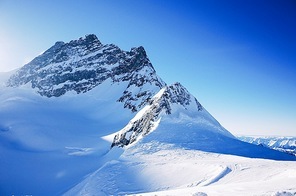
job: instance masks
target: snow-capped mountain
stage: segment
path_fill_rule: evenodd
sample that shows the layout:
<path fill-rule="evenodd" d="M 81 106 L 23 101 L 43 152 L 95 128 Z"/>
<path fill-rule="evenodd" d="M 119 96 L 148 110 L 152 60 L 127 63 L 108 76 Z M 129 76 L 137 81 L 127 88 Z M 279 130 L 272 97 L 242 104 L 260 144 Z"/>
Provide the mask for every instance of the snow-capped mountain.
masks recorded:
<path fill-rule="evenodd" d="M 237 138 L 243 141 L 254 144 L 258 145 L 262 145 L 270 148 L 284 152 L 295 155 L 296 157 L 296 137 L 285 137 L 267 136 L 237 136 Z"/>
<path fill-rule="evenodd" d="M 74 91 L 78 94 L 87 92 L 109 79 L 115 84 L 127 82 L 127 88 L 122 92 L 122 96 L 118 98 L 118 102 L 123 102 L 125 108 L 128 108 L 134 112 L 143 107 L 148 100 L 166 84 L 157 76 L 155 71 L 147 56 L 143 47 L 133 48 L 129 52 L 123 51 L 115 45 L 111 44 L 104 45 L 99 41 L 95 35 L 88 35 L 77 40 L 70 41 L 69 43 L 57 42 L 50 48 L 17 71 L 8 81 L 8 86 L 15 87 L 29 83 L 40 95 L 50 97 L 59 97 L 70 91 Z"/>
<path fill-rule="evenodd" d="M 120 131 L 116 134 L 112 143 L 112 146 L 123 146 L 131 144 L 141 138 L 147 135 L 151 132 L 156 129 L 162 117 L 173 114 L 176 115 L 181 110 L 185 110 L 184 112 L 193 122 L 202 119 L 210 123 L 219 128 L 220 133 L 229 137 L 233 137 L 229 132 L 222 128 L 218 122 L 207 112 L 197 100 L 197 99 L 190 94 L 185 87 L 183 87 L 180 83 L 176 83 L 165 87 L 158 92 L 136 116 Z"/>
<path fill-rule="evenodd" d="M 177 112 L 178 107 L 186 110 L 185 114 L 190 116 L 194 114 L 196 119 L 214 122 L 213 126 L 219 129 L 221 133 L 233 138 L 233 136 L 220 125 L 182 85 L 178 83 L 168 86 L 157 75 L 152 65 L 149 60 L 143 47 L 133 48 L 128 52 L 124 51 L 112 44 L 103 45 L 94 34 L 86 36 L 69 42 L 70 43 L 59 42 L 24 66 L 11 76 L 7 83 L 7 87 L 16 87 L 29 86 L 42 96 L 49 97 L 60 97 L 70 92 L 81 94 L 86 93 L 97 87 L 99 89 L 107 83 L 112 88 L 117 85 L 121 86 L 125 86 L 123 91 L 117 93 L 117 97 L 116 102 L 123 102 L 123 107 L 135 112 L 141 110 L 131 121 L 126 127 L 114 136 L 114 140 L 111 146 L 117 145 L 122 146 L 130 144 L 151 132 L 154 126 L 163 114 L 169 115 Z M 132 138 L 126 138 L 128 134 Z"/>
<path fill-rule="evenodd" d="M 148 154 L 152 157 L 158 156 L 157 152 L 166 152 L 171 155 L 170 159 L 177 160 L 178 153 L 188 150 L 195 153 L 183 157 L 189 161 L 194 156 L 201 156 L 195 151 L 201 151 L 210 157 L 222 154 L 255 158 L 282 160 L 296 160 L 296 157 L 270 149 L 240 141 L 224 128 L 197 100 L 189 91 L 179 83 L 168 85 L 157 75 L 143 47 L 133 48 L 129 51 L 124 51 L 112 44 L 103 45 L 95 35 L 88 35 L 68 43 L 59 42 L 18 70 L 13 72 L 0 74 L 0 157 L 6 157 L 0 159 L 0 195 L 60 195 L 64 193 L 71 195 L 109 195 L 128 194 L 176 188 L 187 184 L 195 178 L 194 172 L 185 172 L 189 176 L 177 181 L 161 181 L 161 170 L 155 170 L 153 164 L 152 170 L 160 174 L 152 178 L 148 175 L 142 176 L 137 171 L 147 172 L 144 165 L 151 163 L 138 154 Z M 205 185 L 216 180 L 202 180 L 210 177 L 200 175 L 200 181 Z M 225 175 L 232 170 L 227 166 L 222 166 L 222 174 Z M 214 174 L 217 167 L 208 167 L 209 173 Z M 151 185 L 144 184 L 152 179 L 159 183 Z M 127 186 L 125 173 L 129 175 L 128 181 L 134 186 Z M 132 170 L 126 168 L 129 163 L 136 169 Z M 140 158 L 142 162 L 128 162 Z M 159 163 L 165 166 L 164 162 Z M 168 178 L 173 177 L 168 174 Z"/>

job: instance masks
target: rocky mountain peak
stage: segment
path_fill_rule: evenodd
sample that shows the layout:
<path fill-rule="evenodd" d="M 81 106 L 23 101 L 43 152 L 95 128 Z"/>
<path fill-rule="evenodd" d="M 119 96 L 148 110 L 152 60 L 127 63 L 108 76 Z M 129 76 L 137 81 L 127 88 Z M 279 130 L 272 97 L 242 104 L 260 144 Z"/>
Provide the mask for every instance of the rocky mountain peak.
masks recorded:
<path fill-rule="evenodd" d="M 89 35 L 84 36 L 86 37 L 81 37 L 77 40 L 73 40 L 69 42 L 69 46 L 70 45 L 73 47 L 80 46 L 84 46 L 88 49 L 90 49 L 94 47 L 102 45 L 100 41 L 98 40 L 97 36 L 93 34 L 89 34 Z"/>
<path fill-rule="evenodd" d="M 140 47 L 135 47 L 131 48 L 130 54 L 132 54 L 130 55 L 136 54 L 141 58 L 147 58 L 146 52 L 143 46 L 138 46 Z"/>
<path fill-rule="evenodd" d="M 198 102 L 196 98 L 192 96 L 186 88 L 178 82 L 175 83 L 169 86 L 167 86 L 163 94 L 163 100 L 164 102 L 168 102 L 170 104 L 166 104 L 166 113 L 170 114 L 171 112 L 171 106 L 169 105 L 176 104 L 177 104 L 187 109 L 188 106 L 192 104 L 196 106 L 195 108 L 199 111 L 200 111 L 203 109 L 202 105 Z"/>
<path fill-rule="evenodd" d="M 53 46 L 21 68 L 13 75 L 9 79 L 7 86 L 12 87 L 16 87 L 27 84 L 31 84 L 32 88 L 36 90 L 40 95 L 48 97 L 58 97 L 63 95 L 69 91 L 74 91 L 78 94 L 87 92 L 108 80 L 114 83 L 121 83 L 126 85 L 126 89 L 118 99 L 118 102 L 122 102 L 124 106 L 134 112 L 138 110 L 144 106 L 147 99 L 151 99 L 153 95 L 161 89 L 165 84 L 157 75 L 143 47 L 142 46 L 133 48 L 129 51 L 124 51 L 113 44 L 102 44 L 95 35 L 91 34 L 77 40 L 73 40 L 67 43 L 61 42 L 56 42 Z"/>
<path fill-rule="evenodd" d="M 57 41 L 54 45 L 53 47 L 58 48 L 59 48 L 66 43 L 62 41 Z"/>

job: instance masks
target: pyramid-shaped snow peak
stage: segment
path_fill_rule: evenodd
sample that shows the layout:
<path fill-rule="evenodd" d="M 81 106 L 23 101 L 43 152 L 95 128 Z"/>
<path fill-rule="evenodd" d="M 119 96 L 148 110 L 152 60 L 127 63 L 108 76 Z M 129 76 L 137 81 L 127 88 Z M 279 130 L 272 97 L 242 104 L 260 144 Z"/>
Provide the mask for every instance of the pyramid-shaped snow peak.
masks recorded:
<path fill-rule="evenodd" d="M 173 121 L 183 123 L 195 123 L 199 124 L 199 122 L 205 123 L 205 122 L 218 129 L 220 133 L 229 137 L 234 137 L 226 130 L 207 112 L 197 100 L 197 99 L 190 94 L 185 87 L 184 87 L 179 83 L 175 83 L 175 84 L 162 88 L 149 102 L 143 109 L 136 114 L 136 115 L 124 128 L 114 135 L 112 146 L 118 146 L 122 147 L 133 143 L 155 130 L 161 121 L 170 119 Z"/>

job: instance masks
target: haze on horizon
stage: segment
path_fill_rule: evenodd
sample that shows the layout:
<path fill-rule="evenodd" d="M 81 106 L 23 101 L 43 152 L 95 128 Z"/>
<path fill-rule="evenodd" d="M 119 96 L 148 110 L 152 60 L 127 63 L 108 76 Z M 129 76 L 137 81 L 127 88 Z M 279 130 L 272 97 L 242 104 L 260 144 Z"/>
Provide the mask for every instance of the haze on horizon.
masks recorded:
<path fill-rule="evenodd" d="M 179 1 L 124 1 L 71 1 L 0 0 L 0 72 L 10 71 L 22 66 L 50 47 L 57 41 L 69 41 L 91 33 L 95 33 L 103 44 L 112 43 L 125 50 L 142 45 L 145 49 L 158 74 L 169 84 L 178 81 L 182 83 L 223 126 L 234 134 L 263 135 L 289 135 L 296 136 L 296 54 L 296 4 L 294 0 L 281 1 L 277 0 L 265 1 L 261 0 L 244 2 L 231 0 L 221 1 Z"/>

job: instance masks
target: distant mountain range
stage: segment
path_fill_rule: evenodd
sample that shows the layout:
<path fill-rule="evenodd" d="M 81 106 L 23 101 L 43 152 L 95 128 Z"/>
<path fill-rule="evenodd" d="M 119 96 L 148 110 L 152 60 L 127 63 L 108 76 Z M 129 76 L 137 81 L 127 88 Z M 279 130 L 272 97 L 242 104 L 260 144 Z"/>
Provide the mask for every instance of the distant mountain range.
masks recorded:
<path fill-rule="evenodd" d="M 259 145 L 260 145 L 271 148 L 272 149 L 287 153 L 296 156 L 296 137 L 292 137 L 268 136 L 237 136 L 237 138 L 243 141 L 254 144 Z"/>

